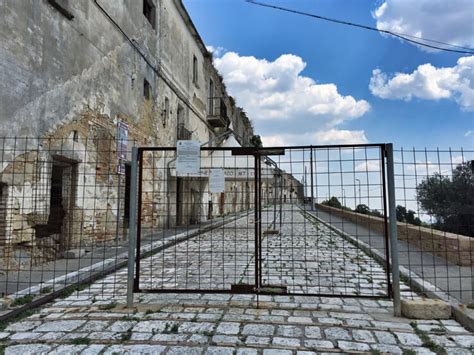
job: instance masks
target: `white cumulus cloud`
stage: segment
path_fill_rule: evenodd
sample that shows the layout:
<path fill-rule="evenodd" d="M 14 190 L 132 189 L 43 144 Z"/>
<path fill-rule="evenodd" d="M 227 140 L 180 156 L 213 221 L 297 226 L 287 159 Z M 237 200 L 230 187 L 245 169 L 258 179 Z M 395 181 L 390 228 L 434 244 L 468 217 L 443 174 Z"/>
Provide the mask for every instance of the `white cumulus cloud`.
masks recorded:
<path fill-rule="evenodd" d="M 310 145 L 308 144 L 317 145 L 342 144 L 360 144 L 369 143 L 364 131 L 354 130 L 343 130 L 331 129 L 324 131 L 310 132 L 302 134 L 293 134 L 289 133 L 270 135 L 262 135 L 262 141 L 265 146 L 279 146 L 302 145 Z"/>
<path fill-rule="evenodd" d="M 375 160 L 370 160 L 363 162 L 360 163 L 356 165 L 355 170 L 357 172 L 381 172 L 381 167 L 380 162 L 381 161 L 373 159 Z"/>
<path fill-rule="evenodd" d="M 460 46 L 465 46 L 472 47 L 474 43 L 474 27 L 473 22 L 474 2 L 471 0 L 385 0 L 373 13 L 376 23 L 378 29 L 401 33 L 424 38 L 431 39 Z M 430 50 L 425 47 L 420 47 L 426 50 Z"/>
<path fill-rule="evenodd" d="M 474 111 L 474 56 L 465 57 L 459 58 L 456 65 L 452 67 L 444 67 L 438 68 L 428 63 L 421 65 L 411 73 L 397 73 L 391 76 L 384 73 L 379 69 L 373 70 L 372 76 L 370 81 L 369 88 L 373 95 L 386 99 L 398 99 L 409 100 L 416 98 L 427 100 L 434 100 L 447 99 L 456 101 L 464 111 Z"/>
<path fill-rule="evenodd" d="M 311 78 L 301 75 L 306 65 L 301 57 L 291 54 L 282 55 L 274 61 L 259 59 L 253 56 L 242 56 L 234 52 L 227 52 L 221 57 L 215 59 L 215 65 L 224 78 L 229 92 L 246 111 L 254 121 L 275 120 L 292 120 L 299 119 L 307 121 L 312 120 L 327 128 L 348 120 L 360 117 L 370 109 L 369 103 L 364 100 L 357 100 L 351 96 L 344 96 L 339 93 L 336 84 L 320 84 Z"/>
<path fill-rule="evenodd" d="M 209 52 L 213 54 L 213 56 L 219 57 L 220 56 L 225 52 L 226 52 L 226 49 L 224 47 L 218 46 L 216 47 L 211 45 L 207 45 L 206 48 Z"/>

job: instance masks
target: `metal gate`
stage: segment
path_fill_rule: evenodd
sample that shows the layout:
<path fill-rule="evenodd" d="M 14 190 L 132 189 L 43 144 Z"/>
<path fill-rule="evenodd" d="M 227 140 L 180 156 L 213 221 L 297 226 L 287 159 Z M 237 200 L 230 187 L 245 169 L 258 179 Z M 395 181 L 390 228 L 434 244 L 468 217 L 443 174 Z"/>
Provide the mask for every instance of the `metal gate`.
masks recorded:
<path fill-rule="evenodd" d="M 176 176 L 176 147 L 163 147 L 137 148 L 137 186 L 135 197 L 132 189 L 131 204 L 136 203 L 136 249 L 133 282 L 133 292 L 188 292 L 281 294 L 362 297 L 390 297 L 392 293 L 389 262 L 386 185 L 386 146 L 382 144 L 363 145 L 311 146 L 265 148 L 202 147 L 200 155 L 200 170 L 196 175 Z M 225 179 L 223 187 L 216 179 L 223 174 Z"/>

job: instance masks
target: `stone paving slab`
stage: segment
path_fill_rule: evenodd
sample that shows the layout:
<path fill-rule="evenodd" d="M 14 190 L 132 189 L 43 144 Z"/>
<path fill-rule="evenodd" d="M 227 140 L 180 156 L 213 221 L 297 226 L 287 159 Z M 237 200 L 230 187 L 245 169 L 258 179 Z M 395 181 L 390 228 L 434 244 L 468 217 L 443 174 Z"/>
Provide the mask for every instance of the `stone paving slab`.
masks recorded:
<path fill-rule="evenodd" d="M 334 232 L 326 226 L 304 216 L 303 211 L 294 205 L 285 205 L 282 214 L 282 225 L 277 225 L 278 234 L 270 234 L 263 237 L 261 245 L 261 263 L 262 284 L 265 288 L 283 287 L 291 294 L 311 294 L 381 296 L 387 295 L 387 276 L 382 266 L 358 248 Z M 237 220 L 223 228 L 214 230 L 177 244 L 141 261 L 140 266 L 140 289 L 147 290 L 230 290 L 233 284 L 255 285 L 255 245 L 254 222 L 253 217 L 247 216 Z M 263 231 L 272 224 L 274 216 L 271 209 L 262 213 Z"/>
<path fill-rule="evenodd" d="M 474 350 L 474 335 L 452 320 L 447 321 L 419 320 L 414 323 L 406 319 L 392 317 L 390 301 L 378 300 L 294 296 L 266 296 L 257 304 L 257 295 L 248 295 L 243 299 L 241 295 L 177 294 L 150 294 L 132 310 L 125 309 L 123 305 L 110 304 L 107 310 L 93 303 L 89 288 L 62 300 L 58 300 L 19 322 L 12 323 L 2 331 L 2 341 L 6 346 L 6 354 L 35 353 L 100 353 L 107 354 L 128 352 L 133 353 L 172 354 L 176 353 L 217 354 L 276 354 L 280 353 L 295 354 L 330 352 L 376 352 L 401 354 L 410 350 L 420 354 L 433 353 L 415 330 L 414 325 L 435 344 L 444 348 L 448 354 L 472 354 Z M 75 299 L 89 297 L 89 306 L 74 306 Z M 356 307 L 357 311 L 343 309 L 347 306 Z M 216 315 L 208 320 L 204 315 Z M 170 299 L 177 301 L 171 306 Z"/>

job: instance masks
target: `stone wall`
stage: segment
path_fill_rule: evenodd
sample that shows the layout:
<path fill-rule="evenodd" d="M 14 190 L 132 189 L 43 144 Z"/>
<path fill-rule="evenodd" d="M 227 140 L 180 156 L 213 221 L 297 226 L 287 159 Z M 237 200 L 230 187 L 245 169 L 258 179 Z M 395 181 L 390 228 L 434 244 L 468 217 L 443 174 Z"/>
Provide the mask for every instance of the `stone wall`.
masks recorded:
<path fill-rule="evenodd" d="M 474 265 L 474 238 L 469 237 L 408 224 L 407 223 L 397 222 L 397 231 L 398 239 L 409 243 L 416 246 L 424 251 L 432 253 L 457 265 L 468 266 Z M 350 220 L 352 222 L 381 234 L 384 234 L 384 220 L 381 218 L 357 213 L 320 204 L 316 204 L 316 207 L 333 215 Z"/>

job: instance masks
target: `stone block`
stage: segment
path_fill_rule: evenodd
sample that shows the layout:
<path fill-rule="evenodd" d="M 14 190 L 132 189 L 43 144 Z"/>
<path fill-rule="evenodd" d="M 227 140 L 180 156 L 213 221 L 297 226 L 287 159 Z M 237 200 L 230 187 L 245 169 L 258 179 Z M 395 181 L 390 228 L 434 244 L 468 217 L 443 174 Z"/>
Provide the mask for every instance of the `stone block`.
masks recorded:
<path fill-rule="evenodd" d="M 402 315 L 408 318 L 413 319 L 449 319 L 451 316 L 451 305 L 448 303 L 440 300 L 424 299 L 418 300 L 402 300 L 401 305 Z"/>
<path fill-rule="evenodd" d="M 27 228 L 25 229 L 17 230 L 13 232 L 12 244 L 29 243 L 30 243 L 34 244 L 35 238 L 35 230 L 31 228 Z"/>
<path fill-rule="evenodd" d="M 81 249 L 77 248 L 79 249 L 73 249 L 65 251 L 64 256 L 67 259 L 77 259 L 82 257 L 86 255 L 86 251 L 85 249 Z"/>
<path fill-rule="evenodd" d="M 29 228 L 29 226 L 26 218 L 21 215 L 15 214 L 14 213 L 12 220 L 12 229 L 15 230 L 20 230 Z"/>

